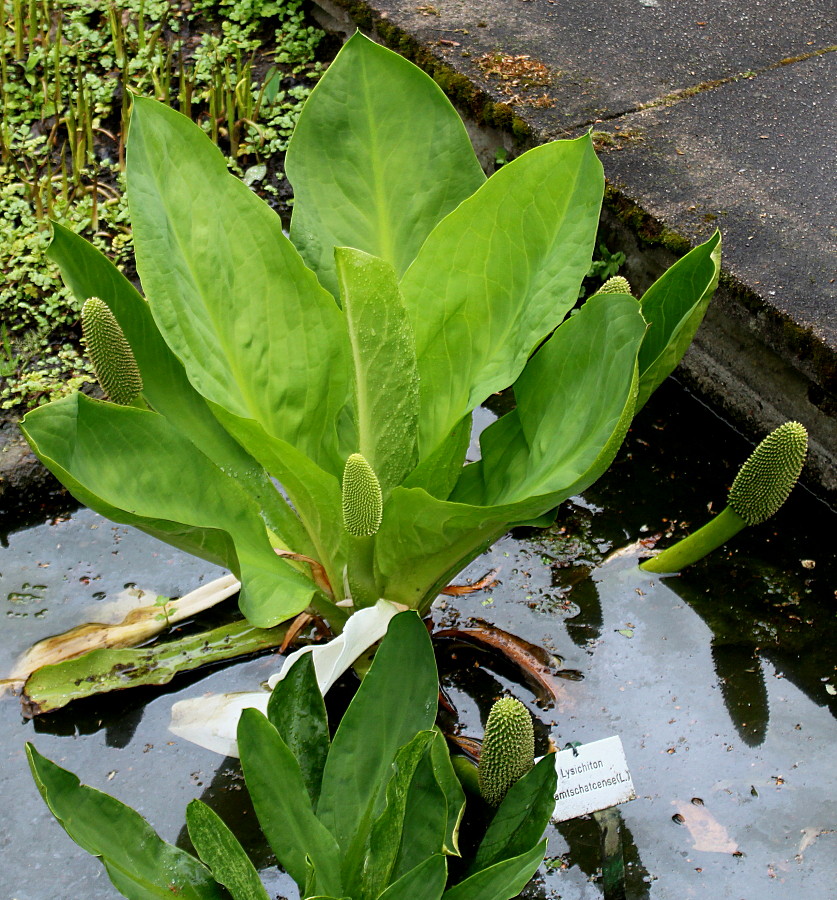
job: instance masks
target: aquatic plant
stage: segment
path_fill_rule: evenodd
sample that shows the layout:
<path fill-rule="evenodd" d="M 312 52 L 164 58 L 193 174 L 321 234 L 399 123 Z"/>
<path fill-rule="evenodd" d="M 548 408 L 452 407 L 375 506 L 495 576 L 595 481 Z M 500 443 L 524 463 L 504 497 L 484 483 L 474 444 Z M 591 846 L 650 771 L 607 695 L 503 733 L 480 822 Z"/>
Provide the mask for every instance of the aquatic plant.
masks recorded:
<path fill-rule="evenodd" d="M 302 656 L 273 692 L 266 713 L 246 709 L 238 724 L 238 741 L 246 784 L 262 829 L 281 866 L 297 881 L 301 898 L 354 898 L 358 900 L 437 900 L 506 900 L 522 890 L 543 859 L 547 841 L 541 839 L 554 806 L 556 778 L 554 754 L 549 754 L 515 783 L 479 840 L 468 841 L 477 848 L 471 861 L 449 874 L 447 857 L 460 857 L 459 834 L 466 798 L 454 771 L 444 737 L 435 726 L 439 681 L 429 635 L 416 614 L 408 611 L 393 618 L 373 664 L 331 738 L 312 656 Z M 87 851 L 100 857 L 115 887 L 130 900 L 174 894 L 198 900 L 220 900 L 226 888 L 235 900 L 267 900 L 268 896 L 250 859 L 226 824 L 208 805 L 194 799 L 186 810 L 187 832 L 201 860 L 163 841 L 135 811 L 111 797 L 87 786 L 27 745 L 30 768 L 44 800 L 69 835 Z"/>
<path fill-rule="evenodd" d="M 597 294 L 569 316 L 592 258 L 604 179 L 589 136 L 534 147 L 486 180 L 459 117 L 436 84 L 412 64 L 358 34 L 349 40 L 306 102 L 285 161 L 296 196 L 289 239 L 274 211 L 230 174 L 219 151 L 192 122 L 159 102 L 135 99 L 128 142 L 127 185 L 139 273 L 146 299 L 88 243 L 57 225 L 50 253 L 78 298 L 99 297 L 109 306 L 132 348 L 143 379 L 144 410 L 73 395 L 28 414 L 22 427 L 37 454 L 80 501 L 101 513 L 231 569 L 242 580 L 241 610 L 253 624 L 266 628 L 310 608 L 339 633 L 349 613 L 385 599 L 423 612 L 460 569 L 515 524 L 551 522 L 557 505 L 594 482 L 613 460 L 634 414 L 683 356 L 718 281 L 719 234 L 678 261 L 638 300 L 626 293 Z M 480 460 L 467 463 L 472 411 L 487 397 L 512 385 L 517 407 L 482 432 Z"/>
<path fill-rule="evenodd" d="M 722 512 L 697 531 L 640 565 L 643 570 L 656 573 L 674 573 L 699 560 L 725 543 L 745 527 L 760 524 L 775 514 L 784 503 L 801 474 L 807 452 L 807 431 L 801 423 L 791 421 L 781 425 L 764 438 L 740 468 L 729 491 L 728 504 Z"/>

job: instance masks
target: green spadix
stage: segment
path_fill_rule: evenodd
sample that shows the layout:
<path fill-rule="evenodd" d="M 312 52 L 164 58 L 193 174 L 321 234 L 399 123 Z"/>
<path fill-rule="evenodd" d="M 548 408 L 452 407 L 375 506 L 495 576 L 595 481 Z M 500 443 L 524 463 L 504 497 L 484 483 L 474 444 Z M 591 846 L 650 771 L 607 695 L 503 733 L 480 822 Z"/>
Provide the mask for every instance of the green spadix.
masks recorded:
<path fill-rule="evenodd" d="M 366 537 L 374 535 L 380 527 L 382 518 L 382 491 L 376 474 L 363 455 L 356 453 L 349 456 L 345 465 L 342 482 L 342 504 L 344 525 L 349 534 L 358 537 Z"/>
<path fill-rule="evenodd" d="M 135 402 L 143 390 L 141 374 L 132 350 L 119 324 L 107 304 L 97 297 L 91 297 L 83 304 L 81 316 L 83 334 L 89 357 L 100 385 L 110 400 L 120 405 L 129 405 Z"/>
<path fill-rule="evenodd" d="M 777 512 L 787 498 L 800 475 L 807 452 L 807 431 L 799 422 L 787 422 L 766 436 L 740 469 L 729 492 L 728 505 L 718 516 L 694 533 L 641 565 L 644 571 L 658 573 L 674 573 L 697 561 L 724 543 L 746 526 L 760 524 Z"/>
<path fill-rule="evenodd" d="M 534 766 L 534 733 L 531 715 L 523 704 L 517 699 L 509 697 L 496 701 L 489 712 L 478 770 L 479 787 L 483 797 L 491 806 L 499 806 L 509 789 Z"/>
<path fill-rule="evenodd" d="M 599 294 L 617 293 L 624 294 L 631 294 L 631 289 L 630 284 L 627 279 L 622 276 L 613 276 L 605 281 L 596 293 Z"/>

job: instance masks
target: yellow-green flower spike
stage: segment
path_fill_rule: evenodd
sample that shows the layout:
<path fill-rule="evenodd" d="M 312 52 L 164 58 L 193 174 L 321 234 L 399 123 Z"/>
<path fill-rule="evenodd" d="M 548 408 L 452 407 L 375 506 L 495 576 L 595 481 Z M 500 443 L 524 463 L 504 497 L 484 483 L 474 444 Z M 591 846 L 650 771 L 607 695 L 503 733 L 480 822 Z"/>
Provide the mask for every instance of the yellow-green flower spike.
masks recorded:
<path fill-rule="evenodd" d="M 85 301 L 81 311 L 82 330 L 89 358 L 101 387 L 110 400 L 121 405 L 129 405 L 141 394 L 143 387 L 141 375 L 132 350 L 123 332 L 111 310 L 100 298 L 92 297 Z"/>
<path fill-rule="evenodd" d="M 631 294 L 631 288 L 627 279 L 621 276 L 613 276 L 603 283 L 596 293 L 599 294 L 617 293 L 624 294 Z"/>
<path fill-rule="evenodd" d="M 348 457 L 344 468 L 342 484 L 342 505 L 344 526 L 349 533 L 356 537 L 369 537 L 377 532 L 381 524 L 383 503 L 381 487 L 375 472 L 365 458 L 358 452 Z"/>
<path fill-rule="evenodd" d="M 766 436 L 739 470 L 729 493 L 729 506 L 749 525 L 759 524 L 775 514 L 785 501 L 799 478 L 807 452 L 807 431 L 801 423 L 791 421 L 785 423 Z"/>
<path fill-rule="evenodd" d="M 724 543 L 748 525 L 760 524 L 777 512 L 788 496 L 800 475 L 807 451 L 807 431 L 799 422 L 787 422 L 772 432 L 758 445 L 739 471 L 729 492 L 727 507 L 712 520 L 692 534 L 640 565 L 644 571 L 663 574 L 678 572 L 683 568 L 699 560 Z"/>
<path fill-rule="evenodd" d="M 483 797 L 491 806 L 499 806 L 513 784 L 529 771 L 534 765 L 534 733 L 531 715 L 523 704 L 515 698 L 504 698 L 495 702 L 490 711 L 486 725 L 478 772 L 479 787 Z"/>

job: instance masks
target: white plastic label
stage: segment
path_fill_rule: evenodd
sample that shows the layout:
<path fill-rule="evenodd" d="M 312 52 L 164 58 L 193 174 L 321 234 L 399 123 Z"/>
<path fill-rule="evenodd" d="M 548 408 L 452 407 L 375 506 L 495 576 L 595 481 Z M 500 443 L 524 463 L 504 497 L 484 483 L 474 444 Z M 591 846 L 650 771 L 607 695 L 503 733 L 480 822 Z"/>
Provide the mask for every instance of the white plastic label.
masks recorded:
<path fill-rule="evenodd" d="M 602 740 L 559 751 L 556 755 L 556 765 L 558 780 L 554 821 L 563 821 L 623 803 L 636 798 L 620 737 L 614 736 Z"/>

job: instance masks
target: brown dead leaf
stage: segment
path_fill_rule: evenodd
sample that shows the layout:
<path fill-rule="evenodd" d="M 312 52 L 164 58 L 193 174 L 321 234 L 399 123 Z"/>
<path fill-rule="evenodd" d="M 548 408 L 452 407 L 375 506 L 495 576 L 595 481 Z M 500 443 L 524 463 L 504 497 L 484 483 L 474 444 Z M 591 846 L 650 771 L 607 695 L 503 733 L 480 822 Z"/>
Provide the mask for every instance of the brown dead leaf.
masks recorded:
<path fill-rule="evenodd" d="M 559 677 L 579 678 L 579 673 L 567 671 L 561 676 L 556 675 L 555 668 L 561 666 L 561 661 L 544 649 L 528 641 L 485 622 L 478 621 L 476 627 L 461 628 L 454 627 L 434 632 L 434 638 L 446 638 L 498 651 L 518 668 L 535 691 L 541 701 L 549 708 L 565 693 Z"/>

